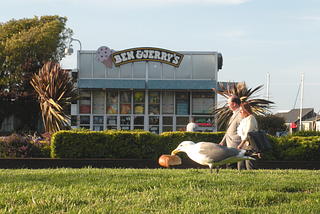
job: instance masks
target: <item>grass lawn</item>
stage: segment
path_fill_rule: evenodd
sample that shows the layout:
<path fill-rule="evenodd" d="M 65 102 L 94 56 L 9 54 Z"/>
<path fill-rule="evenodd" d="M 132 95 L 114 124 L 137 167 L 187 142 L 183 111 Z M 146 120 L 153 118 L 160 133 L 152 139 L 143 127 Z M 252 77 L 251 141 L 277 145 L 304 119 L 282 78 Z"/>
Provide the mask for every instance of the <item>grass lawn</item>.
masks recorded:
<path fill-rule="evenodd" d="M 291 213 L 320 213 L 320 170 L 272 170 L 240 171 L 228 169 L 220 169 L 219 174 L 210 174 L 208 169 L 99 169 L 90 167 L 79 169 L 64 168 L 35 170 L 31 169 L 0 169 L 0 213 L 142 213 Z"/>

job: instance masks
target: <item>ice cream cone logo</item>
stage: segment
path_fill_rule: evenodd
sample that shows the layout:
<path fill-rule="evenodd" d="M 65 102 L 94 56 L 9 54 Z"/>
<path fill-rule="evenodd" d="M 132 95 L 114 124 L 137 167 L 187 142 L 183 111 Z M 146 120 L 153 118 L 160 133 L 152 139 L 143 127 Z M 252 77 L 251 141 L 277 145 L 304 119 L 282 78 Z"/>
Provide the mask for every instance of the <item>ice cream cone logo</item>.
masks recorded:
<path fill-rule="evenodd" d="M 101 62 L 107 67 L 110 68 L 112 68 L 113 63 L 112 59 L 111 54 L 115 52 L 115 51 L 111 49 L 106 46 L 102 46 L 98 48 L 97 53 L 95 59 L 96 61 Z"/>

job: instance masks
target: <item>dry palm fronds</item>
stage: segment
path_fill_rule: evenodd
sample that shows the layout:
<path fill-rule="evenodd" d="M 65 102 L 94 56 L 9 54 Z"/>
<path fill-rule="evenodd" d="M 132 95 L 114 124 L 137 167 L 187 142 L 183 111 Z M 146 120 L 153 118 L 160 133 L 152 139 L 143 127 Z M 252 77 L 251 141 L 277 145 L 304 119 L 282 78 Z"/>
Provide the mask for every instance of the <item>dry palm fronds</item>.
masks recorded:
<path fill-rule="evenodd" d="M 46 132 L 54 133 L 62 129 L 69 129 L 70 127 L 69 123 L 70 123 L 71 116 L 65 112 L 65 107 L 71 104 L 71 101 L 78 98 L 78 90 L 68 72 L 62 69 L 58 63 L 47 62 L 39 71 L 38 75 L 36 74 L 32 75 L 31 84 L 34 88 L 36 90 L 39 101 Z"/>
<path fill-rule="evenodd" d="M 270 104 L 274 104 L 274 102 L 262 99 L 260 99 L 252 98 L 252 95 L 261 89 L 262 89 L 263 85 L 261 85 L 253 89 L 251 88 L 247 89 L 245 82 L 242 82 L 237 84 L 228 82 L 226 89 L 221 82 L 219 84 L 222 90 L 220 91 L 214 88 L 213 89 L 216 93 L 228 99 L 230 96 L 235 95 L 239 97 L 242 103 L 244 102 L 248 102 L 250 104 L 255 115 L 264 115 L 269 113 Z M 219 123 L 219 127 L 220 127 L 227 123 L 232 115 L 232 111 L 228 108 L 227 102 L 223 103 L 225 104 L 220 103 L 216 104 L 211 112 L 214 117 L 215 115 L 216 119 L 213 125 L 218 125 Z"/>

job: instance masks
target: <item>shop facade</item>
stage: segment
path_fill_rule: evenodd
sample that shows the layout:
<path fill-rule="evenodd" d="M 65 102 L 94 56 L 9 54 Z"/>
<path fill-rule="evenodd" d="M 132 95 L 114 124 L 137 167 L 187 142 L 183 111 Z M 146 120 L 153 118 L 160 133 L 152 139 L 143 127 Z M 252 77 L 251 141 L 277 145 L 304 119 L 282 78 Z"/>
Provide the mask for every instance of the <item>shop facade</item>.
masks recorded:
<path fill-rule="evenodd" d="M 77 69 L 73 71 L 77 79 L 77 85 L 81 92 L 82 97 L 76 104 L 72 104 L 71 109 L 72 121 L 75 127 L 99 131 L 108 129 L 125 130 L 141 129 L 157 134 L 170 131 L 184 131 L 191 118 L 194 117 L 199 126 L 201 131 L 216 131 L 212 124 L 213 118 L 210 113 L 217 100 L 217 94 L 211 89 L 219 87 L 217 83 L 218 71 L 222 66 L 222 57 L 220 53 L 212 51 L 182 51 L 176 52 L 158 48 L 134 48 L 116 52 L 103 45 L 96 51 L 77 51 Z"/>

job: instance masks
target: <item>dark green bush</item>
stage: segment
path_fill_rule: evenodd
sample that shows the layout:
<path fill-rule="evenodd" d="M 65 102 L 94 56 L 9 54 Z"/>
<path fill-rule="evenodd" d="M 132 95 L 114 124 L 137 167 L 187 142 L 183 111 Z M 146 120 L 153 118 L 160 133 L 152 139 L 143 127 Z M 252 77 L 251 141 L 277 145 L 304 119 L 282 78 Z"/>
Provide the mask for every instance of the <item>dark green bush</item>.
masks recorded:
<path fill-rule="evenodd" d="M 131 131 L 108 131 L 98 132 L 88 131 L 82 132 L 77 130 L 75 131 L 62 131 L 58 132 L 53 136 L 51 150 L 51 157 L 58 158 L 111 158 L 134 159 L 157 159 L 163 154 L 170 154 L 172 150 L 176 148 L 182 141 L 190 140 L 196 142 L 210 142 L 219 143 L 224 136 L 224 132 L 165 132 L 159 135 L 155 135 L 149 132 L 139 130 Z M 320 138 L 318 132 L 302 132 L 297 136 L 290 135 L 283 137 L 275 137 L 268 135 L 273 147 L 271 151 L 264 153 L 262 160 L 285 161 L 320 161 Z M 186 158 L 183 152 L 179 157 Z"/>
<path fill-rule="evenodd" d="M 184 132 L 165 132 L 159 135 L 158 136 L 149 132 L 139 130 L 137 131 L 124 131 L 120 130 L 116 131 L 90 132 L 81 132 L 77 131 L 61 131 L 54 134 L 52 141 L 51 157 L 56 158 L 114 158 L 137 159 L 153 159 L 158 158 L 163 154 L 170 154 L 172 150 L 176 148 L 183 140 L 191 140 L 195 142 L 206 141 L 219 143 L 225 133 L 216 133 Z"/>
<path fill-rule="evenodd" d="M 123 131 L 92 132 L 85 132 L 85 133 L 70 131 L 62 131 L 55 133 L 52 139 L 51 157 L 56 158 L 116 158 L 139 159 L 157 158 L 156 150 L 158 141 L 156 135 L 149 132 L 129 131 Z"/>

